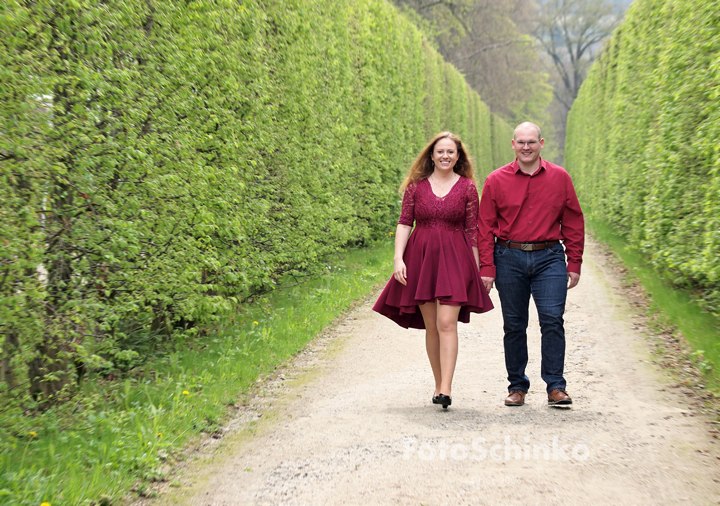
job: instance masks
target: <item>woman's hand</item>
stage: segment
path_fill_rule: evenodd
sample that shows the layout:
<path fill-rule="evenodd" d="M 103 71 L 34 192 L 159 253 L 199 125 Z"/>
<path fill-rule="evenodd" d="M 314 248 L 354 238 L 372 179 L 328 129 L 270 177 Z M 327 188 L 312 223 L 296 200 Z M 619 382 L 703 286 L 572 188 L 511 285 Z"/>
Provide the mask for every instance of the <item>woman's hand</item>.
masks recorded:
<path fill-rule="evenodd" d="M 402 259 L 396 259 L 394 262 L 395 266 L 393 275 L 396 280 L 405 286 L 407 286 L 407 279 L 406 281 L 407 276 L 406 265 Z"/>
<path fill-rule="evenodd" d="M 394 270 L 393 277 L 404 286 L 407 286 L 407 273 L 405 264 L 403 260 L 403 255 L 411 233 L 412 227 L 407 225 L 398 224 L 395 237 Z"/>

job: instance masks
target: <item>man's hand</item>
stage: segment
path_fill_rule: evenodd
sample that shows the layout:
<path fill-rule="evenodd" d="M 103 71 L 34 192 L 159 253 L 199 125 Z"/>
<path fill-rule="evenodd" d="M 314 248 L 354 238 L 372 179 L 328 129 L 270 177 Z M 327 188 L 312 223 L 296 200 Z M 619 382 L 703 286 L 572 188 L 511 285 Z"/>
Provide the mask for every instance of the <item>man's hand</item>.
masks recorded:
<path fill-rule="evenodd" d="M 580 278 L 580 274 L 573 272 L 569 272 L 567 273 L 568 281 L 568 285 L 567 290 L 574 288 L 578 283 Z"/>
<path fill-rule="evenodd" d="M 496 278 L 490 277 L 481 277 L 482 282 L 485 288 L 488 293 L 490 292 L 493 286 L 494 280 Z"/>

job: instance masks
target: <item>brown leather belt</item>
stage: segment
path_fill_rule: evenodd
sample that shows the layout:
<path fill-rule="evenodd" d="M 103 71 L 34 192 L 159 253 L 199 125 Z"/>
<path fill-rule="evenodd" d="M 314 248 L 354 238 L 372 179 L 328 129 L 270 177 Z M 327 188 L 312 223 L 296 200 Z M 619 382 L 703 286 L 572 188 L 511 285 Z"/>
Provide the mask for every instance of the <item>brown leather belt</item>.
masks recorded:
<path fill-rule="evenodd" d="M 525 251 L 532 251 L 543 250 L 561 243 L 559 240 L 546 241 L 540 242 L 528 242 L 524 243 L 522 242 L 508 241 L 498 238 L 497 243 L 504 246 L 515 249 L 519 249 Z"/>

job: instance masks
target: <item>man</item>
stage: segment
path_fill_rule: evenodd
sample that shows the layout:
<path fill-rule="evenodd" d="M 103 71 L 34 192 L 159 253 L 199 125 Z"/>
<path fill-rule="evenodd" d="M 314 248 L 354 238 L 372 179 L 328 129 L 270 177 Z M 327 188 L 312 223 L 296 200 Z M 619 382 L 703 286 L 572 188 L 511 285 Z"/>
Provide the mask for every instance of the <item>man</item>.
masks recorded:
<path fill-rule="evenodd" d="M 567 291 L 579 282 L 584 244 L 584 224 L 583 215 L 570 176 L 563 168 L 542 159 L 539 152 L 545 147 L 540 128 L 533 123 L 524 122 L 515 129 L 512 145 L 516 155 L 515 161 L 492 172 L 486 180 L 482 193 L 479 216 L 479 249 L 482 281 L 489 292 L 496 283 L 500 298 L 504 323 L 504 345 L 509 394 L 505 401 L 506 406 L 523 406 L 530 383 L 525 371 L 528 359 L 526 330 L 528 323 L 529 299 L 532 294 L 538 312 L 541 331 L 541 377 L 546 383 L 549 405 L 570 405 L 573 401 L 566 391 L 566 382 L 563 376 L 565 351 L 564 314 Z"/>

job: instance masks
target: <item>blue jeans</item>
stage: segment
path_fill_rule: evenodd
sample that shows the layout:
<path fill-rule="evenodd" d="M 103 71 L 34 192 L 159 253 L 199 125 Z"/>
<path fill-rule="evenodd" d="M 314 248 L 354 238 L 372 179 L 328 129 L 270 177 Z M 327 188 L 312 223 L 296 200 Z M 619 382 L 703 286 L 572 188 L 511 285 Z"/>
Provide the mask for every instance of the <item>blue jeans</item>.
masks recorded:
<path fill-rule="evenodd" d="M 529 301 L 531 294 L 537 309 L 542 336 L 541 345 L 541 376 L 549 393 L 556 388 L 565 389 L 566 383 L 563 376 L 565 350 L 564 315 L 567 292 L 567 276 L 564 249 L 561 243 L 540 251 L 524 251 L 495 244 L 494 259 L 496 267 L 496 284 L 499 294 L 504 322 L 504 345 L 506 368 L 508 374 L 509 390 L 517 389 L 527 392 L 531 383 L 525 372 L 528 359 L 527 336 Z"/>

